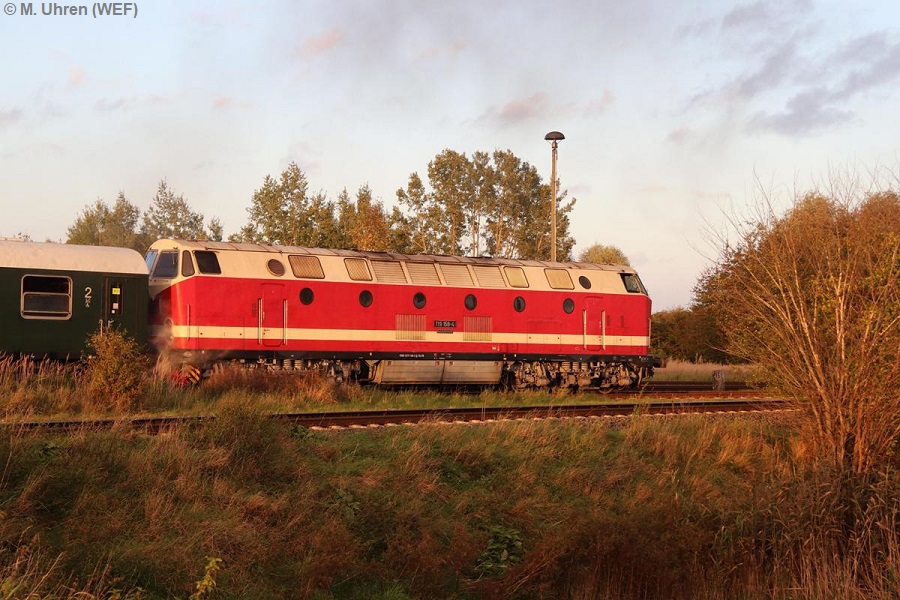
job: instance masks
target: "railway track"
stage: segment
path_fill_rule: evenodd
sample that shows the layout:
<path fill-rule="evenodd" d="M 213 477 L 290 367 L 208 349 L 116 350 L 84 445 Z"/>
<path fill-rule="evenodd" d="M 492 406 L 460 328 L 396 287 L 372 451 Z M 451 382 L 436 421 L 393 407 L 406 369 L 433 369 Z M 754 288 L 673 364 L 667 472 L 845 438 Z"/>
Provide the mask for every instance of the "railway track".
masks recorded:
<path fill-rule="evenodd" d="M 463 423 L 520 420 L 598 418 L 640 415 L 666 415 L 742 413 L 785 410 L 787 402 L 777 399 L 752 397 L 737 399 L 659 401 L 647 402 L 608 402 L 596 404 L 574 404 L 547 406 L 489 407 L 347 411 L 270 414 L 271 418 L 309 429 L 338 429 L 374 427 L 428 423 Z M 214 415 L 183 417 L 146 417 L 107 419 L 13 422 L 0 422 L 0 427 L 8 430 L 64 433 L 121 428 L 156 433 L 177 428 L 194 426 L 216 419 Z"/>

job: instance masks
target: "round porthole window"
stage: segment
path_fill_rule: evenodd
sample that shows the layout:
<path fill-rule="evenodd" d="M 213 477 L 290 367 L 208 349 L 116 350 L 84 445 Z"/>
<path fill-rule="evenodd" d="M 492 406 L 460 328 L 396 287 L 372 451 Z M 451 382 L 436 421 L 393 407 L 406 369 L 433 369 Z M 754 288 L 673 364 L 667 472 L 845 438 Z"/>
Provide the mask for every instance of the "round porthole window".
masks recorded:
<path fill-rule="evenodd" d="M 418 291 L 413 298 L 413 303 L 416 309 L 420 309 L 424 308 L 426 304 L 426 298 L 424 294 Z"/>
<path fill-rule="evenodd" d="M 585 289 L 590 289 L 591 287 L 591 282 L 587 277 L 583 275 L 579 277 L 579 282 L 581 286 Z"/>
<path fill-rule="evenodd" d="M 471 311 L 475 309 L 477 305 L 477 298 L 472 294 L 468 294 L 465 298 L 464 304 L 467 309 Z"/>
<path fill-rule="evenodd" d="M 522 296 L 517 296 L 514 300 L 513 304 L 514 308 L 517 312 L 521 312 L 525 310 L 525 300 Z"/>
<path fill-rule="evenodd" d="M 372 293 L 368 290 L 363 290 L 359 295 L 359 301 L 362 307 L 368 307 L 372 305 L 373 301 L 373 297 Z"/>
<path fill-rule="evenodd" d="M 300 302 L 304 305 L 310 305 L 314 299 L 314 295 L 313 291 L 309 288 L 303 288 L 299 295 Z"/>
<path fill-rule="evenodd" d="M 565 313 L 570 314 L 574 311 L 575 305 L 574 301 L 570 298 L 566 298 L 563 303 L 563 309 Z"/>
<path fill-rule="evenodd" d="M 274 275 L 279 277 L 285 275 L 285 268 L 283 264 L 279 260 L 275 259 L 270 259 L 267 263 L 267 267 L 270 273 Z"/>

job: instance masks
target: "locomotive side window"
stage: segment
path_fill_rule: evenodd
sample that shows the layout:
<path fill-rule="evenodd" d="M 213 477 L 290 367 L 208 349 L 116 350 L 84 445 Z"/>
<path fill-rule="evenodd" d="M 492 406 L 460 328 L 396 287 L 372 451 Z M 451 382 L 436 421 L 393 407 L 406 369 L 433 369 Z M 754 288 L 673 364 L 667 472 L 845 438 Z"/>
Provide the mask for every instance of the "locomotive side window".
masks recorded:
<path fill-rule="evenodd" d="M 349 276 L 353 281 L 372 281 L 372 276 L 367 263 L 365 259 L 353 258 L 346 258 L 344 262 Z"/>
<path fill-rule="evenodd" d="M 267 261 L 267 269 L 271 274 L 279 277 L 285 275 L 285 268 L 283 264 L 278 260 L 273 258 Z"/>
<path fill-rule="evenodd" d="M 583 289 L 591 289 L 591 281 L 587 277 L 582 275 L 583 276 L 579 276 L 579 282 Z"/>
<path fill-rule="evenodd" d="M 27 275 L 22 278 L 21 304 L 20 308 L 22 317 L 32 319 L 70 319 L 72 312 L 71 278 L 65 277 L 58 277 Z"/>
<path fill-rule="evenodd" d="M 413 304 L 417 309 L 421 309 L 425 307 L 426 303 L 426 298 L 424 294 L 418 291 L 413 298 Z"/>
<path fill-rule="evenodd" d="M 314 298 L 314 292 L 309 288 L 303 288 L 299 295 L 300 302 L 304 305 L 309 305 L 313 302 Z"/>
<path fill-rule="evenodd" d="M 170 279 L 176 277 L 178 273 L 178 250 L 172 250 L 170 251 L 163 251 L 160 253 L 152 276 L 155 278 L 163 278 Z"/>
<path fill-rule="evenodd" d="M 570 314 L 574 311 L 575 305 L 574 301 L 570 298 L 566 298 L 563 303 L 563 309 L 566 314 Z"/>
<path fill-rule="evenodd" d="M 189 251 L 185 250 L 182 254 L 182 276 L 187 277 L 193 276 L 195 272 L 193 262 Z"/>
<path fill-rule="evenodd" d="M 554 269 L 548 268 L 544 270 L 548 282 L 551 288 L 556 289 L 574 289 L 574 286 L 568 271 L 564 269 Z"/>
<path fill-rule="evenodd" d="M 325 275 L 318 257 L 312 256 L 290 255 L 288 259 L 294 276 L 298 278 L 311 279 L 324 279 Z"/>
<path fill-rule="evenodd" d="M 518 295 L 514 300 L 513 304 L 514 308 L 518 312 L 524 312 L 526 304 L 524 298 Z"/>
<path fill-rule="evenodd" d="M 527 288 L 529 285 L 526 275 L 522 267 L 504 267 L 504 271 L 509 282 L 510 286 L 518 288 Z"/>
<path fill-rule="evenodd" d="M 643 288 L 636 274 L 632 274 L 622 273 L 620 275 L 622 279 L 624 285 L 627 292 L 632 293 L 643 293 Z"/>
<path fill-rule="evenodd" d="M 359 295 L 359 301 L 362 306 L 367 308 L 372 305 L 373 301 L 373 297 L 372 293 L 368 290 L 363 290 Z"/>
<path fill-rule="evenodd" d="M 197 262 L 197 266 L 200 273 L 205 274 L 221 274 L 221 268 L 216 253 L 211 251 L 194 251 L 194 257 Z"/>
<path fill-rule="evenodd" d="M 477 298 L 472 294 L 468 294 L 465 298 L 464 303 L 466 308 L 471 311 L 475 309 L 477 305 Z"/>

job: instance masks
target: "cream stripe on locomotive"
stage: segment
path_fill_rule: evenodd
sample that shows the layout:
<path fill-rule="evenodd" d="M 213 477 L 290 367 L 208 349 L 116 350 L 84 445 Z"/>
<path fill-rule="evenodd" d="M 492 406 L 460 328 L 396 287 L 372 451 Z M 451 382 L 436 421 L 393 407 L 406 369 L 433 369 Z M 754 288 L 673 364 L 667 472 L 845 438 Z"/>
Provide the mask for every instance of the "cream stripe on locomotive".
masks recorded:
<path fill-rule="evenodd" d="M 264 328 L 261 335 L 258 327 L 172 326 L 170 330 L 163 327 L 153 327 L 153 335 L 171 335 L 178 340 L 188 340 L 201 338 L 214 339 L 241 339 L 275 341 L 283 341 L 286 335 L 288 343 L 303 341 L 333 341 L 378 342 L 411 341 L 403 330 L 368 330 L 309 328 Z M 415 340 L 430 343 L 523 344 L 580 346 L 584 348 L 594 349 L 613 346 L 646 347 L 651 340 L 648 336 L 581 335 L 544 333 L 514 333 L 492 332 L 489 339 L 471 339 L 462 331 L 445 332 L 437 331 L 418 332 Z"/>

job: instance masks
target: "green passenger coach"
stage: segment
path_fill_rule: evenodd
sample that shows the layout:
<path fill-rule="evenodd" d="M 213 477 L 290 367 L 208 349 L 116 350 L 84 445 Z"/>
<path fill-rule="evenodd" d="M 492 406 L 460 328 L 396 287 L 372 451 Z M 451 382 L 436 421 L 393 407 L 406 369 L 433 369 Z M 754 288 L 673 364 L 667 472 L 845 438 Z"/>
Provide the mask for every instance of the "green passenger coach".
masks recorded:
<path fill-rule="evenodd" d="M 76 359 L 89 350 L 87 346 L 88 337 L 100 329 L 113 328 L 125 331 L 143 345 L 147 342 L 148 276 L 146 264 L 140 254 L 131 249 L 0 240 L 0 353 L 52 358 L 65 360 Z"/>

